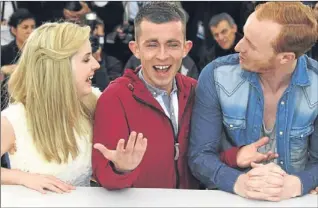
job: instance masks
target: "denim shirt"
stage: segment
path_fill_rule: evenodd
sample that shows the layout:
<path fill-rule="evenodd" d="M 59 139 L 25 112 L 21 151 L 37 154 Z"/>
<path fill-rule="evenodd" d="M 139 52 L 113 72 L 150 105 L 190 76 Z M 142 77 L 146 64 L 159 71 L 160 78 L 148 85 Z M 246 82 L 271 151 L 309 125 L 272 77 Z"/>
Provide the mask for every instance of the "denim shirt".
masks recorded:
<path fill-rule="evenodd" d="M 261 134 L 264 108 L 264 98 L 258 74 L 244 70 L 240 67 L 238 53 L 217 59 L 206 66 L 201 73 L 199 78 L 191 125 L 191 134 L 189 148 L 189 165 L 194 175 L 202 182 L 209 187 L 215 185 L 222 190 L 233 193 L 233 187 L 239 175 L 243 173 L 239 170 L 231 168 L 219 160 L 219 153 L 225 139 L 230 146 L 240 146 L 249 144 L 258 140 Z M 300 178 L 302 185 L 302 194 L 305 194 L 318 185 L 318 62 L 304 55 L 298 59 L 296 68 L 292 76 L 291 81 L 278 103 L 276 117 L 276 129 L 278 164 L 288 173 Z"/>

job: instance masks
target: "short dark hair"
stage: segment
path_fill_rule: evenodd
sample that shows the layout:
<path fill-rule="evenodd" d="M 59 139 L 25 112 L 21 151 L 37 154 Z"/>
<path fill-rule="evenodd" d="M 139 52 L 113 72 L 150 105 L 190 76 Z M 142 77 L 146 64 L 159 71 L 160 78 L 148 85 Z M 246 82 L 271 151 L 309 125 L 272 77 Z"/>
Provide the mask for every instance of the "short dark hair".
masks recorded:
<path fill-rule="evenodd" d="M 24 20 L 31 19 L 35 20 L 35 16 L 26 9 L 24 8 L 19 8 L 21 9 L 17 9 L 10 17 L 8 23 L 8 25 L 12 27 L 17 28 L 17 26 L 23 22 Z"/>
<path fill-rule="evenodd" d="M 89 39 L 91 44 L 92 52 L 93 53 L 95 53 L 101 46 L 100 47 L 99 41 L 97 37 L 91 34 Z"/>
<path fill-rule="evenodd" d="M 184 35 L 186 35 L 186 16 L 184 10 L 179 6 L 176 3 L 160 1 L 158 2 L 150 2 L 143 5 L 139 10 L 134 20 L 135 33 L 135 37 L 136 41 L 140 31 L 140 25 L 143 20 L 145 20 L 158 24 L 165 23 L 173 21 L 181 21 L 183 28 Z"/>
<path fill-rule="evenodd" d="M 233 18 L 229 14 L 224 12 L 225 13 L 221 13 L 213 16 L 212 17 L 209 23 L 209 27 L 217 27 L 217 26 L 220 22 L 224 20 L 228 22 L 231 27 L 236 24 Z"/>

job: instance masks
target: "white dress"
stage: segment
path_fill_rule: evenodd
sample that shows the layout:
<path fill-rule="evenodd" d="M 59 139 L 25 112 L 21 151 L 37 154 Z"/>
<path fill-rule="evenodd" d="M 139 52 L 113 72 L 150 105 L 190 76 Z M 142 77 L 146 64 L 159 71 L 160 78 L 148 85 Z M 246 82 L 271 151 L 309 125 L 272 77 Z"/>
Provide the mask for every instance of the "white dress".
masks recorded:
<path fill-rule="evenodd" d="M 58 164 L 54 162 L 47 162 L 37 151 L 35 147 L 30 133 L 27 127 L 24 104 L 21 103 L 11 104 L 0 113 L 7 118 L 13 127 L 16 141 L 16 151 L 12 153 L 9 151 L 9 157 L 11 169 L 16 169 L 27 172 L 33 173 L 53 175 L 63 181 L 71 184 L 75 186 L 90 186 L 90 181 L 92 173 L 91 155 L 92 151 L 92 144 L 91 139 L 92 135 L 87 135 L 80 137 L 76 134 L 76 138 L 79 150 L 78 156 L 73 160 L 70 155 L 68 163 Z M 93 88 L 93 93 L 99 96 L 100 92 Z"/>

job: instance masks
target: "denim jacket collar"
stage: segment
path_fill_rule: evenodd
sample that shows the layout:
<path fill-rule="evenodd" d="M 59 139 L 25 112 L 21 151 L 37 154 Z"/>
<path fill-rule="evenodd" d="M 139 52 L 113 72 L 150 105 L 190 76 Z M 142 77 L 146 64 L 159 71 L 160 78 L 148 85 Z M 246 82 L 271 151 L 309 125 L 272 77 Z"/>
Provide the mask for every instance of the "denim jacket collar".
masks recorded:
<path fill-rule="evenodd" d="M 307 61 L 305 56 L 301 56 L 297 61 L 297 64 L 294 72 L 292 76 L 291 84 L 301 86 L 306 86 L 310 85 L 310 81 L 309 79 L 307 65 Z M 242 74 L 242 78 L 244 78 L 252 84 L 257 85 L 258 81 L 258 73 L 248 71 L 244 70 Z"/>

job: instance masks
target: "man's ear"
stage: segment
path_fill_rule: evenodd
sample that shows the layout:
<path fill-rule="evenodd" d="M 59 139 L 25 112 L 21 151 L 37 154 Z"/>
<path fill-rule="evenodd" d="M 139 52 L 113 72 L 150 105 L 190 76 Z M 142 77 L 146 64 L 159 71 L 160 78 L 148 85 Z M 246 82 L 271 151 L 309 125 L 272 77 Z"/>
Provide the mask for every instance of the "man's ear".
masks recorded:
<path fill-rule="evenodd" d="M 284 52 L 286 53 L 282 53 L 281 52 L 280 57 L 279 61 L 280 59 L 280 64 L 285 64 L 295 60 L 296 58 L 296 57 L 295 53 L 291 52 Z"/>
<path fill-rule="evenodd" d="M 235 33 L 236 33 L 238 29 L 237 30 L 237 25 L 235 24 L 233 24 L 232 28 Z"/>
<path fill-rule="evenodd" d="M 140 58 L 140 51 L 138 45 L 136 41 L 130 41 L 129 44 L 129 48 L 136 58 L 137 57 L 139 60 Z"/>
<path fill-rule="evenodd" d="M 183 54 L 183 58 L 187 56 L 187 55 L 191 49 L 193 45 L 192 41 L 185 41 L 185 44 Z"/>

